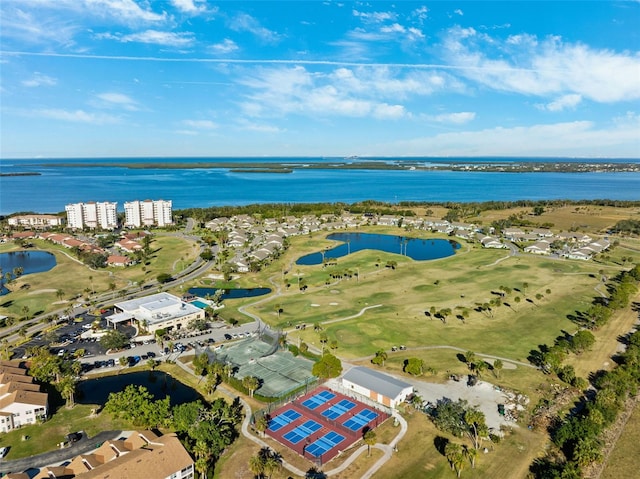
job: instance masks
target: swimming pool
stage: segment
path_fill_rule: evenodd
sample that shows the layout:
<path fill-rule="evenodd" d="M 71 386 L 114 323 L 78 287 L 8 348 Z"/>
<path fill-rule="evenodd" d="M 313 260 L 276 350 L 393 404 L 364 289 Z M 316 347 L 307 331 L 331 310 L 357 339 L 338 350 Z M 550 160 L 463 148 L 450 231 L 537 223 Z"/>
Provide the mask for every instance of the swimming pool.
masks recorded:
<path fill-rule="evenodd" d="M 201 301 L 197 300 L 193 301 L 192 300 L 191 304 L 201 309 L 205 309 L 208 307 L 210 307 L 210 305 Z"/>

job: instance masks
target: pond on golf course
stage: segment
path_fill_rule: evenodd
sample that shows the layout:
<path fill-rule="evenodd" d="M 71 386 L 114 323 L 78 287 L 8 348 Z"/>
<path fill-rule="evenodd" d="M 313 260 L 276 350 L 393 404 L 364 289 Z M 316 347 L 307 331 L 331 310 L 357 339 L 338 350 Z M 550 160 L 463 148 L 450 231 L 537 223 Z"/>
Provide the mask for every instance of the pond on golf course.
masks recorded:
<path fill-rule="evenodd" d="M 8 272 L 15 280 L 16 275 L 14 272 L 18 268 L 22 269 L 21 275 L 24 275 L 49 271 L 56 266 L 56 257 L 51 253 L 43 251 L 26 251 L 16 251 L 0 253 L 0 266 L 2 274 L 0 276 L 0 295 L 8 294 L 11 291 L 4 286 L 5 276 Z"/>
<path fill-rule="evenodd" d="M 361 233 L 331 233 L 326 239 L 342 242 L 331 249 L 302 256 L 295 263 L 301 265 L 318 265 L 323 263 L 325 259 L 336 259 L 361 250 L 375 250 L 404 255 L 418 261 L 438 259 L 453 255 L 460 245 L 457 241 L 442 239 L 432 239 L 410 238 L 404 236 Z"/>
<path fill-rule="evenodd" d="M 256 297 L 265 295 L 271 292 L 271 288 L 242 288 L 226 289 L 222 288 L 223 293 L 220 300 L 231 299 L 235 299 Z M 188 293 L 192 294 L 199 297 L 204 298 L 215 295 L 219 288 L 203 287 L 192 287 L 194 288 L 189 288 Z"/>
<path fill-rule="evenodd" d="M 143 371 L 84 380 L 78 383 L 78 393 L 75 401 L 81 404 L 98 404 L 102 406 L 107 402 L 110 393 L 123 391 L 127 385 L 131 384 L 145 387 L 158 401 L 168 396 L 172 406 L 201 399 L 200 393 L 174 378 L 170 375 L 161 371 L 148 371 Z"/>

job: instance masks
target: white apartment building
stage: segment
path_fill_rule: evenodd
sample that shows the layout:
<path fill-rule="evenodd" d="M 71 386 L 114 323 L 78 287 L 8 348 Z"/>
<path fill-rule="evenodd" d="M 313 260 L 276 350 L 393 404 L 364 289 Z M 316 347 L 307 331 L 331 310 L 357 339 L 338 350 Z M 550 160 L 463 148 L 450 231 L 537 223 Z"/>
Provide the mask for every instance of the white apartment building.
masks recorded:
<path fill-rule="evenodd" d="M 48 411 L 48 395 L 40 390 L 40 386 L 34 383 L 32 377 L 27 375 L 27 371 L 16 362 L 12 361 L 0 361 L 0 432 L 6 432 L 27 424 L 36 424 L 38 420 L 46 419 Z"/>
<path fill-rule="evenodd" d="M 89 202 L 87 203 L 78 203 L 66 205 L 65 209 L 67 213 L 67 224 L 69 228 L 76 229 L 90 228 L 113 229 L 117 227 L 117 202 Z"/>
<path fill-rule="evenodd" d="M 52 215 L 39 215 L 35 214 L 33 215 L 23 215 L 13 216 L 8 219 L 8 224 L 11 226 L 21 226 L 30 228 L 43 229 L 60 226 L 64 224 L 64 219 L 58 216 Z"/>
<path fill-rule="evenodd" d="M 125 202 L 124 206 L 125 210 L 125 227 L 138 228 L 145 226 L 157 226 L 162 227 L 173 224 L 172 217 L 172 200 L 148 200 L 140 201 L 136 200 L 131 202 Z"/>

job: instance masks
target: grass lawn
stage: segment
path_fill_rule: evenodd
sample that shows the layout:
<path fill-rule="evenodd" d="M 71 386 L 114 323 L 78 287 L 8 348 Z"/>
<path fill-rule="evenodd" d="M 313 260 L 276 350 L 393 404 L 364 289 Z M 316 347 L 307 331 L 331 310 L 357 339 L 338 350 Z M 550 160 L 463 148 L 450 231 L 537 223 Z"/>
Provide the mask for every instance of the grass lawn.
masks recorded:
<path fill-rule="evenodd" d="M 564 330 L 573 332 L 577 327 L 566 317 L 577 309 L 586 309 L 598 292 L 593 289 L 599 284 L 596 264 L 573 261 L 559 261 L 527 256 L 510 257 L 506 251 L 464 249 L 453 257 L 428 262 L 416 262 L 402 256 L 363 251 L 352 255 L 338 264 L 341 269 L 360 270 L 359 279 L 345 279 L 326 285 L 327 272 L 320 266 L 296 267 L 296 274 L 301 274 L 309 288 L 301 293 L 296 286 L 283 287 L 283 295 L 257 305 L 250 310 L 276 327 L 287 329 L 296 324 L 322 324 L 330 340 L 338 340 L 338 354 L 351 359 L 371 355 L 379 348 L 388 350 L 394 345 L 404 344 L 410 348 L 434 345 L 449 345 L 526 362 L 530 350 L 541 344 L 550 344 Z M 508 304 L 495 308 L 491 314 L 473 311 L 476 306 L 496 298 L 500 286 L 506 286 L 514 290 L 502 300 Z M 292 330 L 289 337 L 295 344 L 299 335 L 301 340 L 319 347 L 319 336 L 311 327 L 303 331 Z M 449 308 L 453 311 L 445 323 L 424 315 L 433 305 L 436 309 Z M 398 261 L 397 270 L 377 266 L 379 257 L 383 265 L 389 257 Z M 382 305 L 348 321 L 337 321 L 356 315 L 365 307 Z M 465 307 L 472 312 L 464 322 L 456 318 Z M 282 311 L 278 319 L 275 304 L 281 304 Z M 525 334 L 512 334 L 522 330 Z"/>
<path fill-rule="evenodd" d="M 434 479 L 455 477 L 455 473 L 451 471 L 447 459 L 436 449 L 436 438 L 442 437 L 464 445 L 470 445 L 468 439 L 454 438 L 436 429 L 424 413 L 409 410 L 405 417 L 410 425 L 407 434 L 399 444 L 397 453 L 375 475 L 375 479 L 392 479 L 399 478 L 408 479 L 428 477 Z M 480 454 L 476 462 L 476 467 L 472 472 L 470 464 L 466 464 L 461 477 L 488 478 L 508 478 L 513 479 L 526 477 L 530 463 L 539 454 L 546 439 L 545 435 L 534 433 L 524 428 L 514 428 L 513 432 L 498 444 L 493 446 L 489 443 L 484 444 L 490 451 L 486 454 Z"/>
<path fill-rule="evenodd" d="M 638 403 L 634 411 L 625 426 L 624 430 L 615 445 L 615 447 L 608 459 L 600 478 L 603 479 L 615 479 L 625 477 L 630 477 L 633 475 L 632 471 L 638 471 L 640 467 L 640 457 L 638 454 L 638 445 L 640 442 L 640 403 Z"/>
<path fill-rule="evenodd" d="M 0 446 L 11 446 L 7 459 L 11 460 L 38 454 L 56 449 L 58 443 L 62 442 L 67 434 L 76 431 L 85 431 L 90 438 L 100 432 L 110 430 L 126 430 L 134 428 L 131 424 L 121 419 L 113 419 L 110 414 L 102 412 L 92 417 L 91 412 L 95 405 L 77 405 L 70 409 L 63 406 L 46 423 L 26 426 L 1 435 Z M 22 436 L 28 436 L 29 440 L 23 441 Z"/>
<path fill-rule="evenodd" d="M 514 214 L 521 215 L 525 219 L 538 224 L 549 223 L 554 224 L 553 229 L 567 231 L 576 227 L 579 231 L 591 234 L 596 233 L 603 234 L 605 230 L 621 220 L 632 218 L 638 219 L 640 215 L 640 208 L 636 207 L 625 208 L 619 207 L 592 205 L 569 205 L 567 206 L 557 206 L 545 207 L 545 212 L 539 216 L 533 216 L 531 207 L 485 211 L 481 213 L 479 217 L 483 225 L 487 225 L 496 220 L 505 219 Z"/>
<path fill-rule="evenodd" d="M 9 286 L 12 292 L 0 300 L 0 315 L 12 316 L 19 319 L 24 317 L 23 308 L 27 306 L 29 316 L 65 309 L 77 302 L 74 298 L 86 296 L 87 292 L 92 290 L 99 294 L 111 292 L 110 284 L 114 283 L 117 289 L 124 288 L 129 284 L 143 279 L 148 282 L 154 280 L 158 274 L 166 272 L 172 273 L 174 264 L 182 262 L 187 265 L 192 262 L 198 251 L 196 244 L 180 237 L 157 236 L 152 243 L 153 252 L 148 265 L 138 265 L 128 268 L 108 268 L 97 270 L 91 269 L 74 258 L 68 249 L 42 240 L 32 240 L 36 250 L 49 251 L 56 256 L 56 265 L 51 271 L 21 276 Z M 16 251 L 20 249 L 13 242 L 0 245 L 0 252 Z M 58 289 L 63 292 L 62 298 L 57 295 Z M 23 289 L 23 285 L 28 285 L 28 289 Z"/>

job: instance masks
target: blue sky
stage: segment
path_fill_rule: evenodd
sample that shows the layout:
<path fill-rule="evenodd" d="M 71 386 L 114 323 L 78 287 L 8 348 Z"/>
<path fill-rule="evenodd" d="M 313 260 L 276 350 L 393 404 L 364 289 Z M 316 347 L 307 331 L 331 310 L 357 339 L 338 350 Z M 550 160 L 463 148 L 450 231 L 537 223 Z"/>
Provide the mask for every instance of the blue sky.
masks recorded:
<path fill-rule="evenodd" d="M 428 2 L 241 1 L 178 0 L 3 0 L 0 4 L 1 158 L 147 156 L 504 156 L 640 157 L 640 1 Z"/>

